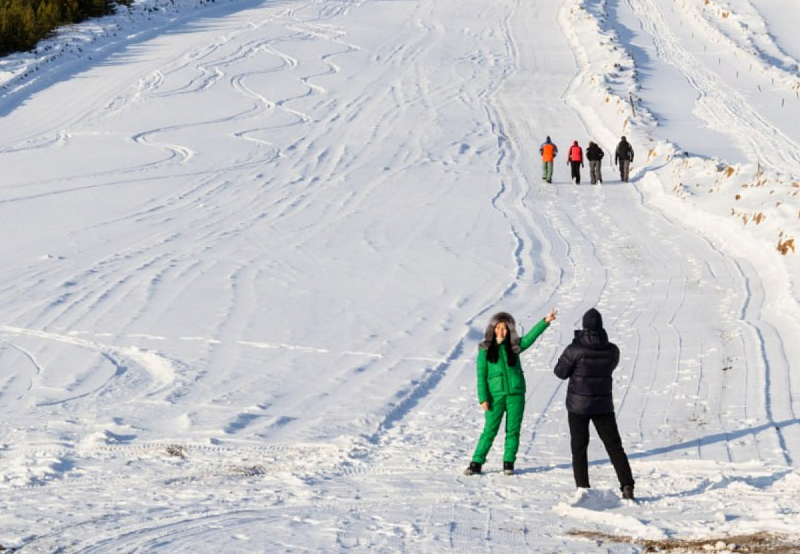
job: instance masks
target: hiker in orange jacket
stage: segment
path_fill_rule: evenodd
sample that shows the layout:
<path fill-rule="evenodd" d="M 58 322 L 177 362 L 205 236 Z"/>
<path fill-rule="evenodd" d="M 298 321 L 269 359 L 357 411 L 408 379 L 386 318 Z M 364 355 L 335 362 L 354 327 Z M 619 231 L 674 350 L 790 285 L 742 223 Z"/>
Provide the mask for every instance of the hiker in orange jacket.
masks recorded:
<path fill-rule="evenodd" d="M 545 142 L 540 147 L 539 151 L 542 158 L 542 164 L 543 174 L 542 179 L 548 183 L 552 183 L 553 167 L 553 162 L 558 152 L 557 146 L 552 142 L 550 136 L 547 136 Z"/>

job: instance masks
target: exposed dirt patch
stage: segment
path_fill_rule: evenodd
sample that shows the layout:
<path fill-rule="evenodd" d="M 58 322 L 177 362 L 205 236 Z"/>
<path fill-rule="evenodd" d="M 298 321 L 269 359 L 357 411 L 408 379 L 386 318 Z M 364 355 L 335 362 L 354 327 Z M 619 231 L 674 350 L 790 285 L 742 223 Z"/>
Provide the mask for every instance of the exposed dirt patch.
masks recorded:
<path fill-rule="evenodd" d="M 700 553 L 705 554 L 717 552 L 764 554 L 800 554 L 800 538 L 793 538 L 785 535 L 763 532 L 751 534 L 691 540 L 683 539 L 648 540 L 593 531 L 576 531 L 570 531 L 570 535 L 577 536 L 596 541 L 600 544 L 605 542 L 634 544 L 642 546 L 647 553 L 674 553 L 689 554 Z"/>

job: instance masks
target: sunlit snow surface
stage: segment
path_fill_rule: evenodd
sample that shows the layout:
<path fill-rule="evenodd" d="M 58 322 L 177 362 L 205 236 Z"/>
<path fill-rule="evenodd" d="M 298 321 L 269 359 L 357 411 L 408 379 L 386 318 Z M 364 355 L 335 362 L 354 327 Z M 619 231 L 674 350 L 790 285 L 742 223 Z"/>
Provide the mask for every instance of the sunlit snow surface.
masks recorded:
<path fill-rule="evenodd" d="M 799 5 L 792 0 L 627 0 L 623 2 L 565 0 L 234 1 L 146 0 L 116 15 L 70 27 L 32 52 L 0 59 L 0 226 L 0 494 L 0 545 L 23 553 L 522 552 L 644 552 L 646 541 L 705 539 L 713 546 L 729 537 L 769 532 L 800 544 L 800 365 L 799 326 L 800 146 Z M 623 351 L 614 391 L 620 429 L 637 481 L 638 504 L 620 500 L 612 468 L 596 436 L 590 447 L 592 490 L 573 488 L 563 384 L 550 371 L 587 308 L 601 310 L 610 337 Z M 483 425 L 475 389 L 474 352 L 492 313 L 508 310 L 526 330 L 553 307 L 560 317 L 523 357 L 529 388 L 516 476 L 501 474 L 501 435 L 481 476 L 462 476 Z M 604 147 L 603 186 L 570 184 L 565 159 L 571 141 Z M 612 164 L 615 144 L 624 133 L 636 149 L 631 184 L 622 184 Z M 559 145 L 554 185 L 542 183 L 538 149 L 547 134 Z"/>

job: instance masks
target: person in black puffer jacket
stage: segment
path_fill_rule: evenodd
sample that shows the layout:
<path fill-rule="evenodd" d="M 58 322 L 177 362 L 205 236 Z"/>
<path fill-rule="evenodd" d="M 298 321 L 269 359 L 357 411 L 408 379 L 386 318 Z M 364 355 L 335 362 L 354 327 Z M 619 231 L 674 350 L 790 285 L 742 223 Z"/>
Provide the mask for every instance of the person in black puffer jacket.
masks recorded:
<path fill-rule="evenodd" d="M 634 152 L 632 147 L 624 135 L 616 147 L 614 163 L 619 165 L 620 175 L 621 182 L 628 182 L 629 180 L 630 167 L 634 158 Z"/>
<path fill-rule="evenodd" d="M 583 317 L 583 329 L 575 331 L 573 342 L 562 353 L 554 370 L 559 379 L 569 379 L 566 402 L 570 432 L 573 469 L 576 486 L 580 488 L 589 488 L 588 462 L 587 453 L 589 442 L 589 421 L 593 422 L 613 465 L 620 483 L 623 498 L 633 499 L 634 480 L 627 456 L 623 448 L 615 416 L 612 392 L 613 385 L 612 374 L 619 362 L 620 354 L 618 347 L 609 341 L 599 312 L 592 307 Z"/>
<path fill-rule="evenodd" d="M 589 161 L 590 179 L 591 184 L 595 185 L 603 182 L 601 169 L 604 152 L 595 142 L 590 141 L 585 153 L 586 157 Z"/>

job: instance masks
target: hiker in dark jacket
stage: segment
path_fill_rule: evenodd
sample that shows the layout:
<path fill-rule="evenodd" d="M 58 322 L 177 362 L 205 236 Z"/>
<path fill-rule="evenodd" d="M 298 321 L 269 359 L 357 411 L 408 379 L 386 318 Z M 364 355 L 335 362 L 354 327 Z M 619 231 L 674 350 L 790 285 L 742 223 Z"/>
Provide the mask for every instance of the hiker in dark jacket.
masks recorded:
<path fill-rule="evenodd" d="M 576 487 L 589 488 L 587 448 L 589 444 L 589 421 L 593 423 L 605 447 L 619 480 L 623 498 L 633 499 L 634 481 L 628 459 L 623 447 L 615 417 L 612 393 L 612 373 L 619 363 L 620 353 L 618 347 L 609 341 L 602 322 L 602 315 L 592 307 L 583 317 L 583 329 L 575 331 L 573 342 L 563 351 L 553 372 L 561 379 L 569 379 L 566 401 L 570 433 L 573 470 Z"/>
<path fill-rule="evenodd" d="M 616 148 L 615 155 L 615 165 L 619 165 L 620 175 L 621 182 L 629 182 L 629 176 L 630 166 L 634 158 L 634 152 L 632 147 L 624 135 L 621 139 Z"/>
<path fill-rule="evenodd" d="M 604 151 L 594 142 L 590 141 L 586 151 L 586 157 L 589 161 L 590 177 L 591 184 L 595 185 L 599 182 L 602 183 L 601 167 L 601 163 L 604 156 Z"/>

